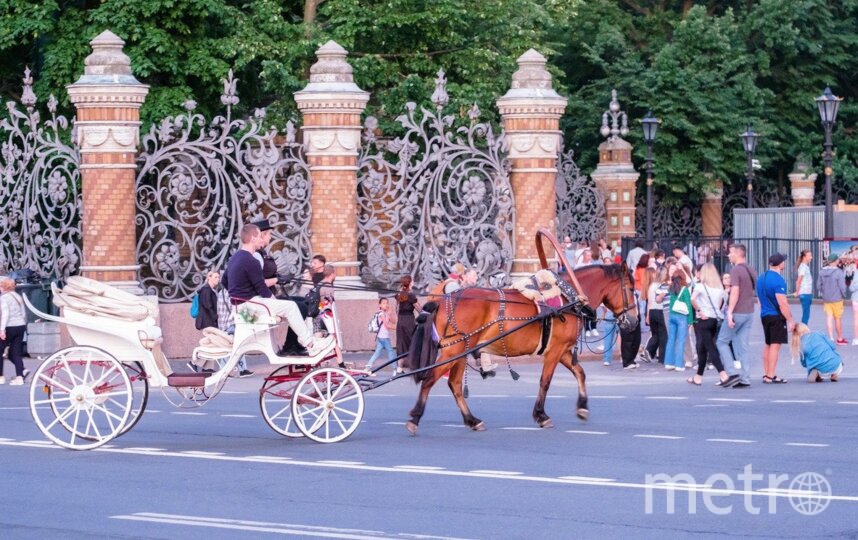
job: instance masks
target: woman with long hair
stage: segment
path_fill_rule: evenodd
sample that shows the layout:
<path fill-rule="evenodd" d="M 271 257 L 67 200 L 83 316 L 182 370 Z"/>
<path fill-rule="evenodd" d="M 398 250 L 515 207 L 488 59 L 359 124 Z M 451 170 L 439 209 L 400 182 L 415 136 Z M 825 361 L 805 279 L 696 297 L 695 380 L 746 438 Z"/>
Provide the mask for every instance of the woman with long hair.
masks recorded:
<path fill-rule="evenodd" d="M 808 370 L 807 382 L 811 383 L 816 382 L 823 382 L 823 377 L 829 377 L 832 382 L 837 382 L 842 369 L 842 359 L 835 343 L 821 332 L 813 332 L 803 323 L 797 324 L 792 336 L 791 351 L 793 359 L 799 358 L 802 366 Z"/>
<path fill-rule="evenodd" d="M 663 309 L 663 300 L 668 295 L 667 267 L 663 267 L 657 270 L 651 268 L 647 269 L 647 299 L 646 322 L 652 331 L 644 352 L 645 358 L 650 360 L 657 358 L 659 363 L 664 364 L 668 335 L 666 313 Z"/>
<path fill-rule="evenodd" d="M 796 264 L 796 273 L 797 275 L 794 295 L 800 299 L 802 310 L 802 324 L 808 325 L 811 310 L 813 278 L 810 268 L 810 263 L 814 257 L 810 250 L 802 250 Z"/>
<path fill-rule="evenodd" d="M 722 383 L 728 379 L 728 375 L 724 369 L 715 341 L 723 319 L 723 307 L 726 302 L 726 297 L 722 282 L 717 270 L 712 263 L 705 263 L 698 272 L 699 283 L 694 289 L 692 295 L 692 302 L 696 315 L 696 321 L 694 325 L 698 363 L 696 375 L 686 381 L 692 384 L 701 385 L 703 376 L 707 363 L 711 363 L 717 370 Z"/>
<path fill-rule="evenodd" d="M 665 357 L 665 369 L 681 371 L 685 370 L 683 355 L 688 333 L 688 326 L 694 322 L 694 317 L 690 294 L 687 286 L 690 281 L 689 277 L 682 264 L 676 263 L 671 266 L 668 271 L 670 279 L 669 293 L 663 306 L 667 314 L 668 326 L 668 339 Z"/>
<path fill-rule="evenodd" d="M 401 288 L 396 297 L 398 305 L 398 317 L 396 327 L 396 351 L 398 356 L 408 352 L 411 345 L 412 337 L 416 326 L 415 317 L 415 310 L 419 309 L 417 297 L 412 290 L 412 283 L 413 281 L 411 276 L 403 276 L 400 280 Z"/>

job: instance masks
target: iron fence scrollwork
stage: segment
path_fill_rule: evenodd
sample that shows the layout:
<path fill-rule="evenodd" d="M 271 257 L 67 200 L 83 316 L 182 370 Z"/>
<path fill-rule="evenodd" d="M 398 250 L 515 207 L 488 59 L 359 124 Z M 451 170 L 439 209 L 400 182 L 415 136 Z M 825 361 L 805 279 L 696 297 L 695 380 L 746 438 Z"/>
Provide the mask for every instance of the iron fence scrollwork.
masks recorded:
<path fill-rule="evenodd" d="M 605 198 L 601 191 L 596 188 L 594 181 L 588 175 L 581 175 L 580 170 L 574 159 L 574 150 L 568 150 L 561 155 L 555 182 L 557 226 L 557 235 L 561 240 L 564 236 L 568 236 L 574 241 L 587 241 L 606 237 L 607 224 Z"/>

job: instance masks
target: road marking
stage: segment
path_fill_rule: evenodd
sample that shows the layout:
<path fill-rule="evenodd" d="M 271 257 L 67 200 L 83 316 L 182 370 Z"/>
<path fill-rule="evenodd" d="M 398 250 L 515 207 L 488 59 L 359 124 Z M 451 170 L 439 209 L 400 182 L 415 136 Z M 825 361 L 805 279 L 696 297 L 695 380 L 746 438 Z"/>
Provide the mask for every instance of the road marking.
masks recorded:
<path fill-rule="evenodd" d="M 539 431 L 543 429 L 544 428 L 534 427 L 503 427 L 499 429 L 506 430 L 527 431 Z"/>
<path fill-rule="evenodd" d="M 157 414 L 162 412 L 161 410 L 149 409 L 147 408 L 145 411 L 146 414 Z"/>
<path fill-rule="evenodd" d="M 221 417 L 228 418 L 257 418 L 257 416 L 255 415 L 241 414 L 222 414 Z"/>
<path fill-rule="evenodd" d="M 589 399 L 626 399 L 626 396 L 610 395 L 603 395 L 599 396 L 595 395 L 591 395 L 587 397 L 591 398 Z"/>
<path fill-rule="evenodd" d="M 645 399 L 662 400 L 684 400 L 689 399 L 685 396 L 646 396 Z"/>
<path fill-rule="evenodd" d="M 31 408 L 28 406 L 21 406 L 17 407 L 13 406 L 14 407 L 0 407 L 0 410 L 28 410 Z M 39 407 L 37 408 L 42 409 L 43 407 Z M 46 409 L 49 407 L 44 407 L 44 409 Z"/>
<path fill-rule="evenodd" d="M 830 444 L 811 443 L 790 442 L 784 444 L 788 446 L 807 447 L 828 447 L 829 445 Z"/>
<path fill-rule="evenodd" d="M 694 483 L 674 482 L 657 482 L 649 485 L 656 486 L 665 487 L 669 489 L 684 488 L 692 488 L 702 490 L 707 490 L 712 488 L 712 484 L 698 484 Z"/>
<path fill-rule="evenodd" d="M 206 415 L 209 413 L 203 412 L 202 412 L 180 411 L 173 411 L 169 414 L 178 415 L 184 415 L 201 416 Z"/>
<path fill-rule="evenodd" d="M 726 404 L 696 404 L 692 406 L 695 407 L 706 407 L 710 408 L 723 407 L 728 407 L 728 405 Z"/>
<path fill-rule="evenodd" d="M 838 401 L 837 403 L 839 404 L 850 405 L 858 405 L 858 401 Z"/>
<path fill-rule="evenodd" d="M 416 538 L 432 540 L 469 540 L 462 538 L 401 533 L 388 533 L 377 531 L 354 529 L 346 529 L 298 524 L 263 522 L 194 516 L 142 512 L 129 515 L 119 515 L 111 516 L 112 519 L 170 524 L 244 531 L 260 532 L 307 537 L 333 538 L 351 540 L 368 540 L 406 538 Z"/>
<path fill-rule="evenodd" d="M 392 422 L 388 421 L 390 422 L 385 422 L 382 424 L 387 425 L 405 425 L 405 422 Z"/>
<path fill-rule="evenodd" d="M 257 455 L 252 456 L 247 456 L 247 458 L 251 460 L 272 461 L 291 460 L 291 458 L 283 456 L 273 456 Z"/>
<path fill-rule="evenodd" d="M 436 470 L 444 470 L 444 467 L 432 466 L 410 465 L 397 465 L 393 467 L 395 468 L 421 470 L 431 471 Z"/>
<path fill-rule="evenodd" d="M 547 395 L 546 394 L 545 399 L 568 399 L 568 396 L 562 395 Z M 536 399 L 539 397 L 536 395 L 528 395 L 524 397 L 530 399 Z"/>
<path fill-rule="evenodd" d="M 326 468 L 419 475 L 429 475 L 468 478 L 490 478 L 497 481 L 508 481 L 568 485 L 580 485 L 643 490 L 665 490 L 669 489 L 705 492 L 718 494 L 739 496 L 744 495 L 789 498 L 785 495 L 776 493 L 766 493 L 737 489 L 707 489 L 681 484 L 675 487 L 656 484 L 649 484 L 634 482 L 599 482 L 588 480 L 566 479 L 526 475 L 507 476 L 499 475 L 485 475 L 461 471 L 426 469 L 402 468 L 387 466 L 359 465 L 342 465 L 309 461 L 289 460 L 283 457 L 281 461 L 272 460 L 270 456 L 263 459 L 250 456 L 213 456 L 184 454 L 180 452 L 142 452 L 125 449 L 113 449 L 95 448 L 93 452 L 137 454 L 145 456 L 170 457 L 240 463 L 257 463 L 275 466 L 296 466 L 310 468 Z M 0 446 L 29 447 L 47 449 L 62 449 L 54 445 L 49 446 L 24 442 L 0 442 Z M 858 503 L 858 495 L 830 495 L 820 494 L 818 499 L 846 501 Z"/>
<path fill-rule="evenodd" d="M 492 470 L 471 470 L 470 473 L 477 474 L 497 475 L 506 476 L 514 476 L 523 475 L 523 472 L 514 471 Z"/>
<path fill-rule="evenodd" d="M 364 465 L 364 462 L 355 461 L 337 460 L 319 460 L 318 463 L 332 464 L 337 465 Z"/>
<path fill-rule="evenodd" d="M 183 451 L 182 453 L 191 455 L 208 456 L 221 456 L 226 454 L 222 452 L 199 451 L 190 450 L 188 451 Z"/>
<path fill-rule="evenodd" d="M 767 493 L 776 493 L 781 495 L 794 496 L 803 496 L 823 494 L 823 492 L 816 490 L 789 489 L 785 488 L 762 488 L 756 491 Z"/>
<path fill-rule="evenodd" d="M 459 424 L 442 424 L 442 427 L 455 428 L 467 428 L 468 426 L 463 425 Z"/>
<path fill-rule="evenodd" d="M 599 483 L 608 482 L 614 482 L 617 480 L 610 478 L 589 477 L 585 476 L 561 476 L 560 479 L 573 480 L 578 481 L 582 481 L 601 482 Z"/>
<path fill-rule="evenodd" d="M 803 404 L 814 403 L 817 401 L 813 400 L 773 400 L 770 402 L 775 403 L 782 403 L 787 404 L 791 403 L 798 404 Z"/>
<path fill-rule="evenodd" d="M 670 440 L 677 440 L 682 439 L 685 437 L 677 436 L 664 435 L 648 434 L 635 434 L 634 437 L 641 438 L 661 439 Z"/>
<path fill-rule="evenodd" d="M 484 394 L 480 395 L 471 395 L 469 399 L 476 398 L 507 398 L 511 397 L 509 395 L 495 394 Z"/>
<path fill-rule="evenodd" d="M 608 435 L 608 432 L 598 431 L 576 430 L 568 430 L 565 432 L 575 434 L 598 435 Z"/>
<path fill-rule="evenodd" d="M 49 441 L 43 440 L 28 440 L 26 441 L 22 441 L 26 444 L 41 446 L 45 446 L 54 444 Z M 11 440 L 14 441 L 14 439 Z"/>
<path fill-rule="evenodd" d="M 746 398 L 707 398 L 708 401 L 731 402 L 754 402 L 754 399 Z"/>
<path fill-rule="evenodd" d="M 752 440 L 738 439 L 728 439 L 714 438 L 710 438 L 705 441 L 712 442 L 719 442 L 730 443 L 747 444 L 753 443 L 757 442 Z"/>

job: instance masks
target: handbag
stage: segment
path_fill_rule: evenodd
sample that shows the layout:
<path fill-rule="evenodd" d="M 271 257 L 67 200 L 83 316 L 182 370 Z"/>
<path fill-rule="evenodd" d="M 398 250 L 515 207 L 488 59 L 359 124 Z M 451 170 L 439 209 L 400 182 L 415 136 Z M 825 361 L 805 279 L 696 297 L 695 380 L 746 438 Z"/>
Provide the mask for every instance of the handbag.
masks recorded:
<path fill-rule="evenodd" d="M 689 313 L 689 311 L 686 303 L 680 300 L 684 291 L 687 289 L 683 287 L 678 295 L 676 300 L 671 308 L 671 312 L 687 316 Z"/>
<path fill-rule="evenodd" d="M 703 288 L 706 294 L 710 304 L 712 307 L 716 315 L 716 319 L 715 336 L 719 335 L 723 322 L 723 318 L 719 317 L 720 312 L 718 308 L 715 307 L 710 295 L 708 291 L 708 287 L 704 285 Z"/>

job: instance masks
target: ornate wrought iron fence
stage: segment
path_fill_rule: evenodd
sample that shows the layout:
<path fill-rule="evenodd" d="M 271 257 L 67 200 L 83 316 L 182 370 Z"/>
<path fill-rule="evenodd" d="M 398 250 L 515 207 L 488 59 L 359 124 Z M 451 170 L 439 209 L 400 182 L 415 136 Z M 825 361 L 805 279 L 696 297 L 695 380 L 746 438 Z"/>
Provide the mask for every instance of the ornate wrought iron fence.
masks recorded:
<path fill-rule="evenodd" d="M 405 113 L 397 118 L 406 133 L 390 141 L 376 137 L 377 119 L 370 117 L 366 118 L 362 152 L 358 162 L 358 251 L 363 279 L 368 282 L 392 286 L 404 275 L 412 275 L 416 287 L 423 288 L 444 278 L 454 263 L 461 262 L 476 269 L 484 282 L 503 283 L 511 268 L 513 251 L 514 204 L 509 179 L 509 164 L 503 151 L 504 135 L 495 136 L 490 124 L 479 122 L 480 112 L 476 103 L 469 112 L 470 125 L 454 128 L 454 115 L 444 115 L 443 110 L 448 101 L 444 71 L 439 71 L 432 100 L 436 110 L 420 109 L 412 101 L 406 104 Z"/>
<path fill-rule="evenodd" d="M 238 244 L 238 233 L 242 222 L 269 219 L 274 227 L 270 251 L 282 273 L 297 274 L 310 255 L 309 229 L 311 184 L 308 166 L 301 145 L 295 141 L 295 127 L 289 122 L 283 135 L 275 128 L 264 128 L 265 110 L 258 108 L 248 120 L 232 118 L 232 108 L 239 103 L 235 78 L 230 70 L 220 101 L 226 106 L 225 116 L 217 116 L 209 122 L 195 110 L 195 101 L 185 102 L 186 114 L 166 118 L 154 125 L 143 139 L 137 179 L 137 257 L 141 267 L 141 281 L 149 292 L 157 293 L 164 302 L 178 302 L 190 298 L 203 282 L 205 270 L 222 268 Z"/>
<path fill-rule="evenodd" d="M 557 235 L 561 239 L 565 236 L 570 236 L 573 241 L 582 241 L 606 237 L 607 223 L 605 201 L 603 194 L 596 188 L 595 183 L 588 175 L 581 175 L 579 168 L 574 160 L 574 150 L 569 150 L 561 155 L 555 184 L 557 225 Z"/>
<path fill-rule="evenodd" d="M 0 224 L 0 272 L 23 267 L 51 276 L 55 275 L 65 277 L 76 272 L 81 259 L 81 210 L 79 164 L 79 155 L 76 149 L 62 140 L 69 130 L 69 121 L 63 116 L 56 114 L 57 101 L 52 94 L 47 103 L 50 119 L 43 121 L 36 107 L 37 99 L 32 89 L 33 80 L 28 68 L 24 73 L 21 103 L 27 112 L 20 111 L 14 101 L 7 102 L 8 119 L 0 120 L 0 136 L 3 140 L 0 149 Z M 69 138 L 74 141 L 73 128 Z"/>
<path fill-rule="evenodd" d="M 702 235 L 702 225 L 701 202 L 692 200 L 686 201 L 682 204 L 670 204 L 662 202 L 662 197 L 655 195 L 653 205 L 653 237 L 693 237 Z M 646 190 L 638 188 L 636 194 L 635 224 L 637 237 L 646 237 Z"/>

